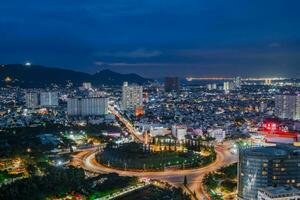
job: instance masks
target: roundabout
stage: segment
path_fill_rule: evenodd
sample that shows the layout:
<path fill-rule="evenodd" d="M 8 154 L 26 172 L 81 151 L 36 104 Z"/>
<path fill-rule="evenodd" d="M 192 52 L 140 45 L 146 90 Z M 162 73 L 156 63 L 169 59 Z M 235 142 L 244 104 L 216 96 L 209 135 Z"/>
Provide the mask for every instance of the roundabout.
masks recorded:
<path fill-rule="evenodd" d="M 178 187 L 182 187 L 184 178 L 186 175 L 188 182 L 188 186 L 191 191 L 195 191 L 198 198 L 193 199 L 202 199 L 204 198 L 209 199 L 203 188 L 202 183 L 203 177 L 207 174 L 216 170 L 224 166 L 237 162 L 237 155 L 232 154 L 229 150 L 230 144 L 226 143 L 223 145 L 219 145 L 215 146 L 215 150 L 217 155 L 216 160 L 212 163 L 204 167 L 193 169 L 188 169 L 178 170 L 170 169 L 163 171 L 152 172 L 148 171 L 149 172 L 139 171 L 141 172 L 128 170 L 126 171 L 117 169 L 109 168 L 103 165 L 99 164 L 96 160 L 96 155 L 99 151 L 94 149 L 92 150 L 82 152 L 74 156 L 74 160 L 80 161 L 77 166 L 81 167 L 87 171 L 93 173 L 99 174 L 104 173 L 117 173 L 123 176 L 136 176 L 141 178 L 145 178 L 157 180 L 165 181 L 173 185 Z M 187 190 L 184 191 L 188 192 Z"/>
<path fill-rule="evenodd" d="M 108 145 L 103 151 L 98 153 L 96 157 L 97 162 L 109 168 L 128 171 L 163 171 L 172 169 L 177 170 L 189 169 L 202 167 L 211 163 L 215 160 L 216 156 L 212 147 L 211 152 L 208 156 L 204 156 L 197 152 L 193 151 L 180 151 L 168 150 L 156 151 L 150 150 L 149 146 L 139 143 L 133 143 L 127 143 L 120 145 Z"/>

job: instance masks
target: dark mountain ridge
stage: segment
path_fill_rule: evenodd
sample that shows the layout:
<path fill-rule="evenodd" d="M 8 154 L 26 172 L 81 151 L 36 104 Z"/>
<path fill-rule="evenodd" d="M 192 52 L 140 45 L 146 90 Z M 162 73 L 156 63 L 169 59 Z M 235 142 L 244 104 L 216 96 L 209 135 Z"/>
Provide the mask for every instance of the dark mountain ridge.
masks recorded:
<path fill-rule="evenodd" d="M 45 67 L 38 65 L 32 65 L 28 66 L 20 64 L 8 64 L 6 65 L 0 65 L 0 70 L 1 86 L 11 85 L 25 88 L 40 87 L 45 87 L 50 86 L 50 84 L 64 85 L 68 82 L 73 82 L 74 86 L 78 86 L 82 84 L 82 82 L 91 82 L 94 86 L 105 85 L 122 85 L 126 81 L 130 83 L 143 84 L 153 80 L 144 78 L 136 74 L 123 74 L 117 73 L 107 69 L 91 75 L 91 74 L 66 69 Z"/>

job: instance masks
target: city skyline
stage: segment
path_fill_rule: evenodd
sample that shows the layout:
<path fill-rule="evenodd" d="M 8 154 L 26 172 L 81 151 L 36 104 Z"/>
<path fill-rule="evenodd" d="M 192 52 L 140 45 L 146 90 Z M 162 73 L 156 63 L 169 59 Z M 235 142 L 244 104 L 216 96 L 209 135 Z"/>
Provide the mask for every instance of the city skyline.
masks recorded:
<path fill-rule="evenodd" d="M 218 0 L 128 0 L 90 1 L 64 0 L 56 1 L 13 0 L 0 3 L 0 184 L 0 199 L 36 200 L 113 200 L 296 200 L 300 200 L 300 25 L 300 0 L 234 0 L 230 1 Z"/>
<path fill-rule="evenodd" d="M 300 76 L 299 43 L 300 30 L 298 26 L 300 18 L 296 8 L 300 6 L 298 1 L 285 2 L 281 0 L 269 1 L 226 2 L 220 1 L 213 2 L 205 1 L 191 1 L 126 1 L 126 3 L 120 1 L 98 2 L 72 2 L 71 6 L 68 1 L 38 3 L 34 1 L 2 3 L 1 11 L 0 32 L 2 36 L 0 42 L 2 44 L 0 60 L 4 64 L 30 62 L 47 66 L 64 68 L 92 73 L 105 69 L 109 69 L 122 73 L 137 73 L 145 77 L 158 78 L 165 76 L 265 76 L 296 77 Z"/>

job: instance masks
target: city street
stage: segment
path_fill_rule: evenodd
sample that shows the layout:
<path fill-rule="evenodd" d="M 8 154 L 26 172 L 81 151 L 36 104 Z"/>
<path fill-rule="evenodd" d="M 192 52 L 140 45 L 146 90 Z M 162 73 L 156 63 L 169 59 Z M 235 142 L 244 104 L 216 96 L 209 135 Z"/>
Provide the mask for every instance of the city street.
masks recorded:
<path fill-rule="evenodd" d="M 128 121 L 127 119 L 126 119 L 120 114 L 111 106 L 108 107 L 110 112 L 111 112 L 111 114 L 115 115 L 115 116 L 120 122 L 124 124 L 124 125 L 127 129 L 130 134 L 138 141 L 143 142 L 144 139 L 143 138 Z"/>
<path fill-rule="evenodd" d="M 95 200 L 109 200 L 114 199 L 118 197 L 120 197 L 133 192 L 137 190 L 139 190 L 149 185 L 151 183 L 146 183 L 144 184 L 133 186 L 128 187 L 124 189 L 123 190 L 116 193 L 111 194 L 113 195 L 108 195 L 104 197 L 97 199 Z"/>

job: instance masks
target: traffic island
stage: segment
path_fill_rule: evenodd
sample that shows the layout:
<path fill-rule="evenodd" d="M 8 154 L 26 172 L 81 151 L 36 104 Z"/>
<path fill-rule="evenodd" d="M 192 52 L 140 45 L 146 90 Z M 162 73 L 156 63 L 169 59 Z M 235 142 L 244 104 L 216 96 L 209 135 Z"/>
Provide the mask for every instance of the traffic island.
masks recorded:
<path fill-rule="evenodd" d="M 107 167 L 116 169 L 120 170 L 139 171 L 162 171 L 170 169 L 176 169 L 180 170 L 185 169 L 198 168 L 209 164 L 215 160 L 215 153 L 209 154 L 211 155 L 204 156 L 197 152 L 188 150 L 184 151 L 177 151 L 169 149 L 170 150 L 154 151 L 150 150 L 145 144 L 139 143 L 131 142 L 133 143 L 126 143 L 118 145 L 114 144 L 108 144 L 104 151 L 97 154 L 96 157 L 97 162 Z"/>

